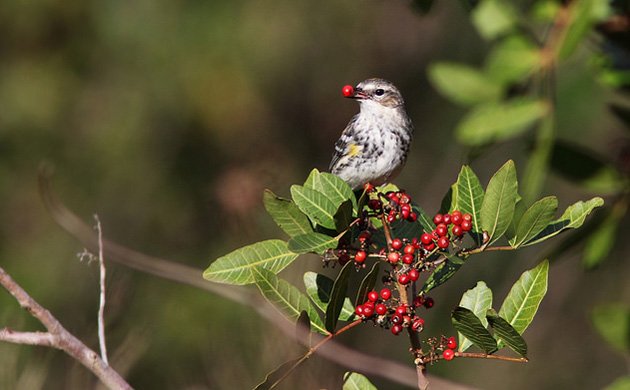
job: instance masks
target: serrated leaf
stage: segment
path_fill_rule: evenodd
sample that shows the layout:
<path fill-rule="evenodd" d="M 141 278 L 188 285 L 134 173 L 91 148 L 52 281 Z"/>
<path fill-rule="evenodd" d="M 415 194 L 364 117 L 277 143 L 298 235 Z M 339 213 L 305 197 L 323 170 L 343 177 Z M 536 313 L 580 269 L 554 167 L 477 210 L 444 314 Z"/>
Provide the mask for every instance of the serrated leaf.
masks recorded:
<path fill-rule="evenodd" d="M 467 290 L 463 295 L 458 306 L 468 309 L 474 313 L 484 327 L 487 327 L 488 323 L 486 317 L 486 311 L 492 307 L 492 298 L 493 300 L 492 292 L 483 281 L 478 281 L 476 286 L 472 289 Z M 459 336 L 459 351 L 466 351 L 473 343 L 460 333 Z"/>
<path fill-rule="evenodd" d="M 313 183 L 313 189 L 322 193 L 328 197 L 337 208 L 345 201 L 350 200 L 352 203 L 354 211 L 357 208 L 356 199 L 350 186 L 341 178 L 333 174 L 324 172 L 318 174 Z"/>
<path fill-rule="evenodd" d="M 527 38 L 521 35 L 514 35 L 506 38 L 496 45 L 489 55 L 485 68 L 487 76 L 499 82 L 505 84 L 519 82 L 530 75 L 540 67 L 542 58 L 541 54 L 534 43 L 530 42 Z"/>
<path fill-rule="evenodd" d="M 255 267 L 262 267 L 274 273 L 278 273 L 296 259 L 298 254 L 294 253 L 288 249 L 287 243 L 281 240 L 272 239 L 243 247 L 221 257 L 216 260 L 204 271 L 203 276 L 206 280 L 222 283 L 240 285 L 254 283 L 254 279 L 250 270 Z"/>
<path fill-rule="evenodd" d="M 452 277 L 460 269 L 464 262 L 461 258 L 454 256 L 450 256 L 446 261 L 436 267 L 436 268 L 426 280 L 423 285 L 421 291 L 426 293 L 442 284 Z"/>
<path fill-rule="evenodd" d="M 595 208 L 600 207 L 605 203 L 601 197 L 596 197 L 584 202 L 585 201 L 580 201 L 568 207 L 560 218 L 550 224 L 541 232 L 529 241 L 521 246 L 526 246 L 535 244 L 550 238 L 567 229 L 580 227 L 585 222 L 586 218 Z"/>
<path fill-rule="evenodd" d="M 489 241 L 490 244 L 500 238 L 508 228 L 514 215 L 515 205 L 519 197 L 518 192 L 518 184 L 515 166 L 513 161 L 509 160 L 497 171 L 489 181 L 480 211 L 481 228 L 488 233 Z"/>
<path fill-rule="evenodd" d="M 593 324 L 600 335 L 608 344 L 612 348 L 622 353 L 626 354 L 630 352 L 630 307 L 621 303 L 610 303 L 596 306 L 593 311 L 591 316 Z"/>
<path fill-rule="evenodd" d="M 565 59 L 571 55 L 597 22 L 605 19 L 611 12 L 607 0 L 584 0 L 573 3 L 569 10 L 571 14 L 569 18 L 570 23 L 563 38 L 562 44 L 559 46 L 558 55 L 561 59 Z"/>
<path fill-rule="evenodd" d="M 542 300 L 547 292 L 549 263 L 548 260 L 544 260 L 534 268 L 524 272 L 516 283 L 512 287 L 501 307 L 499 312 L 499 316 L 506 320 L 519 334 L 523 333 L 532 321 Z"/>
<path fill-rule="evenodd" d="M 573 144 L 562 141 L 557 141 L 553 146 L 551 158 L 551 167 L 554 171 L 570 181 L 575 182 L 587 189 L 599 194 L 606 193 L 615 193 L 624 189 L 628 184 L 628 180 L 622 176 L 615 166 L 602 157 L 596 155 L 591 151 Z"/>
<path fill-rule="evenodd" d="M 469 213 L 472 217 L 472 233 L 482 233 L 480 217 L 484 196 L 484 191 L 477 176 L 469 166 L 465 165 L 461 169 L 455 186 L 457 195 L 454 209 L 457 209 L 463 213 Z M 475 239 L 480 245 L 481 234 L 474 234 Z"/>
<path fill-rule="evenodd" d="M 456 131 L 456 136 L 459 142 L 469 146 L 480 146 L 491 142 L 503 140 L 517 136 L 529 128 L 529 126 L 549 112 L 549 104 L 542 100 L 535 100 L 528 98 L 516 98 L 508 101 L 484 103 L 476 106 L 468 112 L 458 125 Z"/>
<path fill-rule="evenodd" d="M 462 64 L 443 62 L 439 62 L 431 65 L 428 70 L 428 76 L 434 87 L 442 94 L 454 102 L 464 105 L 471 105 L 486 101 L 494 101 L 501 97 L 502 89 L 500 85 L 495 83 L 478 70 Z"/>
<path fill-rule="evenodd" d="M 516 249 L 543 231 L 553 219 L 558 207 L 558 202 L 556 196 L 550 196 L 541 199 L 533 204 L 530 208 L 526 210 L 518 223 L 515 236 L 510 241 L 510 245 Z"/>
<path fill-rule="evenodd" d="M 279 197 L 269 190 L 265 189 L 263 197 L 263 201 L 265 208 L 275 222 L 285 233 L 291 237 L 301 234 L 308 233 L 313 231 L 311 224 L 305 214 L 301 212 L 297 206 L 290 200 Z"/>
<path fill-rule="evenodd" d="M 364 376 L 358 373 L 354 372 L 346 372 L 343 378 L 344 382 L 342 390 L 377 390 L 377 388 Z"/>
<path fill-rule="evenodd" d="M 489 310 L 487 317 L 488 320 L 495 333 L 495 337 L 521 356 L 527 358 L 527 345 L 525 341 L 517 331 L 504 319 L 498 316 L 494 310 Z"/>
<path fill-rule="evenodd" d="M 489 40 L 494 39 L 509 32 L 514 29 L 519 18 L 516 12 L 510 2 L 495 0 L 484 0 L 473 10 L 472 17 L 473 23 L 482 37 Z"/>
<path fill-rule="evenodd" d="M 310 188 L 297 185 L 293 185 L 291 188 L 292 199 L 301 211 L 320 225 L 328 229 L 335 229 L 334 216 L 337 210 L 337 208 L 330 199 L 320 192 Z"/>
<path fill-rule="evenodd" d="M 299 357 L 288 361 L 282 364 L 272 371 L 266 376 L 264 381 L 256 386 L 253 390 L 269 390 L 275 388 L 280 381 L 289 373 L 295 369 L 298 365 L 304 361 L 307 361 L 303 357 Z"/>
<path fill-rule="evenodd" d="M 334 283 L 330 296 L 330 301 L 326 307 L 325 316 L 325 324 L 326 328 L 330 333 L 334 333 L 346 296 L 348 281 L 350 274 L 350 270 L 354 268 L 354 262 L 348 262 L 341 270 Z"/>
<path fill-rule="evenodd" d="M 301 234 L 291 238 L 288 242 L 288 249 L 293 252 L 301 254 L 304 253 L 310 253 L 323 254 L 326 250 L 337 247 L 339 239 L 336 237 L 331 237 L 322 233 L 310 232 L 312 233 Z"/>
<path fill-rule="evenodd" d="M 307 294 L 314 304 L 321 310 L 325 312 L 329 302 L 330 302 L 330 295 L 334 284 L 333 280 L 324 275 L 309 271 L 305 273 L 303 278 Z M 353 306 L 349 298 L 345 298 L 340 317 L 341 321 L 349 321 L 353 319 L 355 315 Z"/>
<path fill-rule="evenodd" d="M 262 295 L 266 299 L 288 319 L 295 324 L 302 311 L 306 311 L 310 319 L 312 328 L 323 334 L 328 334 L 321 319 L 307 297 L 300 292 L 297 288 L 286 281 L 279 278 L 273 273 L 264 268 L 254 267 L 251 271 L 256 284 Z"/>
<path fill-rule="evenodd" d="M 482 349 L 485 353 L 490 354 L 494 352 L 498 349 L 496 341 L 490 333 L 473 312 L 468 309 L 461 307 L 457 307 L 452 313 L 451 319 L 455 329 L 466 337 L 475 345 Z"/>
<path fill-rule="evenodd" d="M 377 261 L 373 266 L 369 273 L 363 279 L 357 292 L 357 296 L 355 300 L 355 307 L 364 303 L 367 299 L 368 294 L 374 287 L 378 278 L 380 267 L 380 265 Z"/>

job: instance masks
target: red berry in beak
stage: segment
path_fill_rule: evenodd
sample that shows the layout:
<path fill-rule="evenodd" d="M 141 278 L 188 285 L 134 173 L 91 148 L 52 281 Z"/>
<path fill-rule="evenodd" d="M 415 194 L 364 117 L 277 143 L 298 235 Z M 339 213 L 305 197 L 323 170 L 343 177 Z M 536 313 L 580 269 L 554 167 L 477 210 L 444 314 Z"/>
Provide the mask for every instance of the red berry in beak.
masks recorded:
<path fill-rule="evenodd" d="M 342 93 L 344 97 L 352 97 L 354 94 L 354 89 L 351 85 L 347 85 L 342 88 Z"/>

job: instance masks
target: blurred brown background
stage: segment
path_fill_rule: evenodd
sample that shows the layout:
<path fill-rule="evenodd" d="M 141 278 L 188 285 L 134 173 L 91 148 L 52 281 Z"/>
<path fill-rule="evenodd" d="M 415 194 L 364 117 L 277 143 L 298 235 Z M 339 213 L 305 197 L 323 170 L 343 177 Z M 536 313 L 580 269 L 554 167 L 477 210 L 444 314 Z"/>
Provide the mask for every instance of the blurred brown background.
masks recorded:
<path fill-rule="evenodd" d="M 465 150 L 455 143 L 451 130 L 464 111 L 437 95 L 427 82 L 425 70 L 429 62 L 448 59 L 476 65 L 484 56 L 488 45 L 475 33 L 464 10 L 454 2 L 439 2 L 427 17 L 419 14 L 405 1 L 291 1 L 24 1 L 3 0 L 0 9 L 0 264 L 71 331 L 95 349 L 98 299 L 98 266 L 77 260 L 82 245 L 55 225 L 40 201 L 36 182 L 38 167 L 43 160 L 55 165 L 54 185 L 64 202 L 90 223 L 98 212 L 106 237 L 143 252 L 204 269 L 217 256 L 251 242 L 282 235 L 261 207 L 264 187 L 287 196 L 290 184 L 302 181 L 313 167 L 326 170 L 338 134 L 358 108 L 355 102 L 341 98 L 340 87 L 376 76 L 391 80 L 402 90 L 417 133 L 408 165 L 397 181 L 428 212 L 432 214 L 465 161 Z M 114 264 L 108 264 L 107 338 L 112 358 L 132 385 L 140 389 L 242 389 L 254 387 L 271 369 L 300 353 L 295 345 L 250 309 L 201 291 L 169 282 Z M 580 267 L 578 251 L 552 261 L 549 292 L 534 323 L 526 333 L 531 361 L 527 365 L 469 360 L 437 365 L 431 372 L 483 389 L 600 389 L 624 372 L 626 363 L 608 349 L 593 330 L 588 314 L 595 303 L 630 300 L 626 239 L 599 269 L 587 273 Z M 578 55 L 558 72 L 558 135 L 613 155 L 621 126 L 606 113 L 604 102 L 615 97 L 595 80 L 586 55 Z M 96 386 L 92 375 L 61 352 L 43 348 L 0 344 L 0 389 L 82 389 Z M 493 290 L 498 305 L 521 272 L 539 261 L 538 248 L 507 255 L 493 254 L 475 258 L 447 285 L 435 291 L 436 306 L 427 316 L 428 335 L 454 334 L 447 317 L 464 291 L 484 279 Z M 340 340 L 360 350 L 409 363 L 406 340 L 367 325 Z M 293 375 L 281 388 L 339 388 L 344 368 L 315 357 Z M 524 168 L 527 145 L 517 139 L 494 148 L 472 163 L 483 183 L 508 157 Z M 6 293 L 0 291 L 0 325 L 20 330 L 41 329 Z M 558 194 L 562 206 L 593 196 L 552 175 L 544 194 Z M 316 258 L 303 257 L 281 276 L 299 283 L 303 271 L 322 269 Z M 402 387 L 372 377 L 382 390 Z M 628 237 L 628 228 L 623 228 L 619 237 Z"/>

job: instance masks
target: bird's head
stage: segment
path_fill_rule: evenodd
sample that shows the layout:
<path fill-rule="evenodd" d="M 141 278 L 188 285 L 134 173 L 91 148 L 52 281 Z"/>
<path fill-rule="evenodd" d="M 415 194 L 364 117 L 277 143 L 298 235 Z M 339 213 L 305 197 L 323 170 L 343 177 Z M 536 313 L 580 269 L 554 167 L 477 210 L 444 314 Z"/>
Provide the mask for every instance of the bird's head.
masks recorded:
<path fill-rule="evenodd" d="M 384 107 L 391 108 L 400 107 L 404 105 L 404 101 L 400 92 L 392 83 L 383 79 L 373 78 L 361 82 L 354 87 L 354 93 L 346 97 L 357 99 L 361 105 L 370 105 L 377 104 Z"/>

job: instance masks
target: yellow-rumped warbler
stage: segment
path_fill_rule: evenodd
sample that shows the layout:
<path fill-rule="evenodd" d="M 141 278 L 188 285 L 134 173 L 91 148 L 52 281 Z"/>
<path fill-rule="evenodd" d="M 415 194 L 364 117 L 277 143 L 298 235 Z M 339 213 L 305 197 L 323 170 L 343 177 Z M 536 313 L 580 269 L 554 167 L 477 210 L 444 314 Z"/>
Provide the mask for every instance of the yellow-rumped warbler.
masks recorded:
<path fill-rule="evenodd" d="M 388 182 L 396 176 L 402 168 L 406 160 L 411 144 L 413 133 L 413 126 L 404 108 L 404 101 L 398 89 L 391 83 L 383 79 L 373 78 L 359 83 L 354 89 L 349 86 L 344 87 L 343 94 L 347 97 L 357 99 L 360 105 L 360 112 L 352 118 L 342 133 L 335 145 L 335 151 L 329 168 L 332 173 L 342 178 L 354 189 L 360 188 L 367 183 L 375 185 L 380 185 Z"/>

